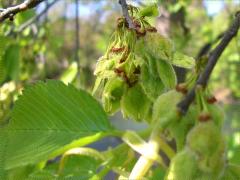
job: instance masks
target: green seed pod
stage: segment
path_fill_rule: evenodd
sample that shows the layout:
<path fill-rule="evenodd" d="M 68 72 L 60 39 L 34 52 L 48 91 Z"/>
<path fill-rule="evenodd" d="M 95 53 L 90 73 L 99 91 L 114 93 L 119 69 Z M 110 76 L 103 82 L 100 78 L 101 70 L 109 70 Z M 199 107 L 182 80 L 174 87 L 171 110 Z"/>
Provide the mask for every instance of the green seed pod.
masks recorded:
<path fill-rule="evenodd" d="M 191 149 L 203 158 L 208 157 L 209 157 L 215 153 L 217 151 L 223 140 L 221 134 L 221 132 L 217 126 L 211 121 L 206 121 L 208 122 L 201 122 L 196 125 L 189 133 L 187 137 L 187 144 L 190 149 Z"/>
<path fill-rule="evenodd" d="M 169 126 L 169 129 L 168 127 L 171 136 L 176 140 L 177 149 L 177 153 L 178 152 L 184 148 L 186 140 L 186 137 L 189 131 L 191 130 L 195 123 L 195 119 L 197 112 L 195 107 L 193 106 L 189 108 L 188 113 L 184 116 L 183 116 L 176 122 Z"/>
<path fill-rule="evenodd" d="M 186 148 L 187 149 L 185 149 L 177 154 L 172 160 L 170 165 L 169 170 L 165 178 L 165 180 L 190 180 L 195 179 L 197 174 L 198 174 L 197 161 L 197 156 L 190 150 Z"/>
<path fill-rule="evenodd" d="M 224 118 L 225 117 L 223 109 L 218 105 L 216 104 L 209 104 L 208 107 L 208 109 L 214 122 L 217 127 L 219 127 L 219 129 L 222 129 Z"/>
<path fill-rule="evenodd" d="M 182 96 L 182 94 L 174 90 L 171 90 L 159 96 L 155 102 L 153 106 L 153 124 L 157 122 L 158 122 L 161 124 L 162 128 L 166 128 L 169 124 L 176 122 L 178 120 L 178 116 L 176 106 L 177 102 L 178 103 Z"/>
<path fill-rule="evenodd" d="M 119 109 L 120 105 L 120 101 L 122 96 L 124 92 L 125 86 L 126 86 L 124 81 L 119 77 L 115 77 L 107 81 L 106 85 L 105 85 L 102 97 L 103 102 L 103 106 L 106 112 L 110 114 L 112 114 L 116 112 Z"/>
<path fill-rule="evenodd" d="M 129 117 L 135 120 L 140 121 L 146 119 L 146 118 L 149 114 L 150 109 L 152 104 L 151 102 L 144 93 L 140 85 L 138 84 L 137 84 L 132 87 L 130 87 L 125 91 L 121 100 L 121 106 L 123 114 L 125 117 Z"/>
<path fill-rule="evenodd" d="M 215 176 L 216 177 L 220 177 L 223 173 L 225 166 L 226 162 L 225 147 L 225 142 L 222 140 L 218 146 L 218 148 L 216 152 L 211 156 L 207 158 L 207 162 L 206 164 L 201 163 L 201 160 L 199 163 L 199 168 L 203 170 L 207 167 L 208 169 L 209 170 L 204 172 L 209 172 Z M 202 164 L 202 166 L 200 165 Z"/>
<path fill-rule="evenodd" d="M 219 178 L 218 178 L 214 175 L 210 173 L 207 173 L 199 172 L 195 179 L 193 180 L 219 180 Z"/>
<path fill-rule="evenodd" d="M 236 180 L 240 179 L 240 166 L 238 165 L 232 164 L 228 164 L 226 168 L 222 177 L 221 176 L 221 180 Z"/>
<path fill-rule="evenodd" d="M 94 73 L 94 74 L 98 76 L 102 76 L 105 72 L 107 70 L 112 70 L 115 64 L 115 58 L 107 59 L 107 58 L 103 56 L 100 58 L 99 59 L 96 65 L 96 67 Z"/>

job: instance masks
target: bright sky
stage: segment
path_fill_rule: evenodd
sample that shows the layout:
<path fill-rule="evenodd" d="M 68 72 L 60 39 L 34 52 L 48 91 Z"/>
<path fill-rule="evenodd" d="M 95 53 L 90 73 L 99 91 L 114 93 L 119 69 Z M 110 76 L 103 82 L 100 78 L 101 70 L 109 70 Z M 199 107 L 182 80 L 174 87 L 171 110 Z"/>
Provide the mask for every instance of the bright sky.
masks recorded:
<path fill-rule="evenodd" d="M 224 1 L 220 0 L 215 1 L 213 0 L 204 0 L 204 5 L 206 9 L 208 14 L 211 16 L 215 15 L 216 14 L 220 11 L 221 11 L 221 10 L 224 6 Z"/>
<path fill-rule="evenodd" d="M 90 15 L 94 12 L 99 9 L 102 9 L 107 2 L 113 0 L 99 0 L 99 1 L 86 4 L 83 4 L 80 2 L 84 0 L 80 0 L 79 9 L 80 17 L 86 17 Z M 226 0 L 204 0 L 203 2 L 209 16 L 213 16 L 219 12 L 224 6 L 224 2 L 225 4 Z M 66 15 L 71 18 L 75 16 L 75 4 L 73 3 L 71 4 L 69 3 L 66 10 Z M 232 2 L 237 4 L 239 7 L 240 3 L 240 0 L 232 0 Z M 41 11 L 40 9 L 44 8 L 44 5 L 37 10 Z M 61 1 L 58 3 L 62 2 L 64 1 Z M 90 2 L 92 1 L 90 0 L 89 0 Z M 117 0 L 116 1 L 117 3 Z"/>

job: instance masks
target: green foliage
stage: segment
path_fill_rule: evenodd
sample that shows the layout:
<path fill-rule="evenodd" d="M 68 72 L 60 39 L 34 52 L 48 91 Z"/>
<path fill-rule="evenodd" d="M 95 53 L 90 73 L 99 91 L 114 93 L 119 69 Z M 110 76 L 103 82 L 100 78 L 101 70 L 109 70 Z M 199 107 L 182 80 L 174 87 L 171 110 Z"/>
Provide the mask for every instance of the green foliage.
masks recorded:
<path fill-rule="evenodd" d="M 197 55 L 204 44 L 212 50 L 219 41 L 218 35 L 225 30 L 231 19 L 224 9 L 219 16 L 208 17 L 201 5 L 190 0 L 173 3 L 161 1 L 163 13 L 156 21 L 157 29 L 152 26 L 155 17 L 159 15 L 157 4 L 146 5 L 148 1 L 142 1 L 146 6 L 140 7 L 128 6 L 129 15 L 135 25 L 135 29 L 129 29 L 125 17 L 117 18 L 118 14 L 110 11 L 119 5 L 115 3 L 104 3 L 104 8 L 111 13 L 104 14 L 100 9 L 101 3 L 96 1 L 92 7 L 97 7 L 97 11 L 88 18 L 80 18 L 80 47 L 78 53 L 74 47 L 75 29 L 69 28 L 74 23 L 73 19 L 66 16 L 60 19 L 54 19 L 60 11 L 49 12 L 48 18 L 44 18 L 28 27 L 23 32 L 19 31 L 22 25 L 37 14 L 36 10 L 31 10 L 16 14 L 13 22 L 2 23 L 0 29 L 0 110 L 0 179 L 12 180 L 19 179 L 33 180 L 38 179 L 85 179 L 96 180 L 105 179 L 107 174 L 112 171 L 120 179 L 150 179 L 183 180 L 188 179 L 205 180 L 209 179 L 224 180 L 240 179 L 239 170 L 240 157 L 239 128 L 239 106 L 236 98 L 239 92 L 238 74 L 239 56 L 239 40 L 238 36 L 231 42 L 222 55 L 215 69 L 211 81 L 206 88 L 197 87 L 196 96 L 185 117 L 181 114 L 176 106 L 194 85 L 207 62 L 208 52 L 201 59 Z M 132 119 L 139 122 L 145 121 L 146 131 L 120 131 L 113 127 L 107 117 L 106 113 L 113 115 L 120 110 L 125 119 Z M 226 109 L 227 115 L 219 105 L 215 103 L 216 99 L 212 94 L 212 87 L 215 89 L 223 86 L 233 93 L 231 101 L 237 104 L 233 107 L 229 105 Z M 116 136 L 122 139 L 121 144 L 102 151 L 84 146 L 99 140 L 107 136 Z M 93 77 L 92 72 L 94 60 L 100 56 L 94 72 L 96 79 L 92 94 L 99 96 L 103 107 L 84 90 L 77 90 L 80 86 L 86 89 L 92 86 Z M 175 71 L 178 67 L 190 70 L 184 83 L 178 84 Z M 28 84 L 46 78 L 62 80 L 49 80 L 28 86 Z M 115 29 L 107 47 L 107 40 L 114 27 Z M 229 12 L 233 9 L 229 3 L 224 3 Z M 12 2 L 0 2 L 4 8 Z M 80 64 L 75 58 L 77 52 L 80 57 Z M 191 56 L 198 57 L 196 62 Z M 221 131 L 227 131 L 226 137 Z M 111 23 L 116 19 L 118 24 Z M 227 140 L 225 144 L 224 135 Z"/>
<path fill-rule="evenodd" d="M 141 86 L 144 92 L 149 99 L 154 102 L 157 97 L 161 94 L 163 93 L 165 88 L 163 83 L 158 75 L 157 71 L 156 74 L 153 73 L 148 66 L 149 65 L 144 64 L 141 68 L 141 78 L 140 76 L 141 82 Z M 151 61 L 150 59 L 149 61 Z"/>
<path fill-rule="evenodd" d="M 64 168 L 62 168 L 59 174 L 59 178 L 70 179 L 90 179 L 97 174 L 97 170 L 100 166 L 100 163 L 101 161 L 95 159 L 95 158 L 87 156 L 72 155 L 66 159 L 64 164 Z"/>
<path fill-rule="evenodd" d="M 221 136 L 221 134 L 219 130 L 215 125 L 213 122 L 204 122 L 196 125 L 189 133 L 187 137 L 187 143 L 190 148 L 195 152 L 201 156 L 211 156 L 218 150 L 219 146 L 223 140 Z"/>
<path fill-rule="evenodd" d="M 116 78 L 109 80 L 106 84 L 104 88 L 103 94 L 103 100 L 102 98 L 104 109 L 106 112 L 111 114 L 116 112 L 119 108 L 120 106 L 120 102 L 121 98 L 124 93 L 126 87 L 125 86 L 124 82 L 121 78 L 117 77 Z"/>
<path fill-rule="evenodd" d="M 30 19 L 35 15 L 35 11 L 32 9 L 27 10 L 29 11 L 25 11 L 21 13 L 17 14 L 16 18 L 15 16 L 15 20 L 14 22 L 16 26 L 19 26 L 24 23 Z"/>
<path fill-rule="evenodd" d="M 174 90 L 172 90 L 159 96 L 156 100 L 153 107 L 153 122 L 155 123 L 159 121 L 160 125 L 165 128 L 167 126 L 172 123 L 173 120 L 173 123 L 175 119 L 168 119 L 168 117 L 174 117 L 174 111 L 176 114 L 176 105 L 179 101 L 181 99 L 182 95 Z"/>
<path fill-rule="evenodd" d="M 197 165 L 197 158 L 195 154 L 188 149 L 184 149 L 184 150 L 180 152 L 173 158 L 167 175 L 165 179 L 166 180 L 177 180 L 191 179 L 195 179 L 197 176 L 197 170 L 198 172 Z"/>
<path fill-rule="evenodd" d="M 18 76 L 19 78 L 20 62 L 20 49 L 19 45 L 14 44 L 12 45 L 11 45 L 6 49 L 5 54 L 3 58 L 3 63 L 5 67 L 7 73 L 7 77 L 5 78 L 9 78 L 13 80 L 17 80 Z"/>
<path fill-rule="evenodd" d="M 174 50 L 173 43 L 168 39 L 157 33 L 155 28 L 151 26 L 149 22 L 145 18 L 145 16 L 153 16 L 149 12 L 156 8 L 155 5 L 144 9 L 142 13 L 147 15 L 142 15 L 137 7 L 130 6 L 129 10 L 136 26 L 136 29 L 130 31 L 124 24 L 126 23 L 124 18 L 119 18 L 116 30 L 113 34 L 110 44 L 104 56 L 99 59 L 95 70 L 95 74 L 97 77 L 93 91 L 93 95 L 96 91 L 100 91 L 105 109 L 111 115 L 116 112 L 121 108 L 124 116 L 139 121 L 146 120 L 148 123 L 151 122 L 152 108 L 153 103 L 160 94 L 167 90 L 173 89 L 177 83 L 176 75 L 172 65 L 174 61 L 173 58 Z M 194 66 L 194 61 L 189 60 L 190 58 L 184 55 L 181 58 L 179 54 L 176 58 L 180 67 L 182 63 L 184 68 L 187 65 L 188 69 L 190 65 Z M 114 94 L 114 91 L 120 92 Z M 143 100 L 139 103 L 140 98 Z"/>
<path fill-rule="evenodd" d="M 138 53 L 142 53 L 145 54 L 146 52 L 150 54 L 151 56 L 156 58 L 157 59 L 168 60 L 172 59 L 173 54 L 174 50 L 173 43 L 167 38 L 157 33 L 149 33 L 141 40 L 143 41 L 139 41 L 139 44 L 137 48 L 138 48 L 140 52 Z"/>
<path fill-rule="evenodd" d="M 73 82 L 73 81 L 75 78 L 77 74 L 77 64 L 78 63 L 74 62 L 68 67 L 69 68 L 65 70 L 65 73 L 64 71 L 60 78 L 61 80 L 62 81 L 66 84 Z"/>
<path fill-rule="evenodd" d="M 240 170 L 240 166 L 232 164 L 229 164 L 226 168 L 226 169 L 222 178 L 222 180 L 232 180 L 239 179 L 240 175 L 239 170 Z"/>
<path fill-rule="evenodd" d="M 7 46 L 7 44 L 8 38 L 7 38 L 1 34 L 0 35 L 0 84 L 4 81 L 7 75 L 7 73 L 4 61 L 4 53 Z M 11 59 L 10 61 L 12 61 Z"/>
<path fill-rule="evenodd" d="M 187 68 L 191 68 L 190 69 L 194 67 L 195 63 L 195 60 L 193 58 L 183 54 L 179 52 L 175 52 L 173 56 L 172 62 L 170 62 L 176 66 Z"/>
<path fill-rule="evenodd" d="M 169 63 L 166 61 L 158 60 L 157 63 L 157 68 L 159 76 L 163 83 L 167 89 L 172 89 L 176 86 L 177 82 L 177 80 L 175 72 L 173 68 L 170 63 Z"/>
<path fill-rule="evenodd" d="M 126 117 L 130 117 L 131 118 L 139 121 L 143 119 L 146 119 L 149 113 L 151 105 L 151 101 L 147 98 L 139 84 L 137 84 L 132 87 L 128 88 L 124 94 L 121 100 L 122 111 L 124 116 Z M 141 98 L 141 103 L 139 103 L 139 101 Z"/>
<path fill-rule="evenodd" d="M 47 81 L 46 83 L 40 82 L 33 86 L 29 87 L 24 90 L 23 94 L 16 103 L 12 112 L 10 124 L 3 129 L 7 143 L 5 151 L 6 153 L 4 157 L 6 163 L 5 168 L 7 169 L 28 164 L 33 164 L 41 161 L 45 161 L 49 158 L 60 154 L 69 148 L 77 146 L 84 145 L 97 140 L 113 130 L 113 129 L 108 120 L 106 115 L 101 107 L 90 95 L 83 91 L 75 89 L 72 85 L 67 86 L 58 81 Z"/>
<path fill-rule="evenodd" d="M 149 5 L 145 7 L 140 10 L 139 15 L 143 17 L 148 16 L 152 17 L 153 16 L 158 16 L 159 15 L 158 11 L 158 7 L 157 4 L 151 4 L 153 5 Z"/>

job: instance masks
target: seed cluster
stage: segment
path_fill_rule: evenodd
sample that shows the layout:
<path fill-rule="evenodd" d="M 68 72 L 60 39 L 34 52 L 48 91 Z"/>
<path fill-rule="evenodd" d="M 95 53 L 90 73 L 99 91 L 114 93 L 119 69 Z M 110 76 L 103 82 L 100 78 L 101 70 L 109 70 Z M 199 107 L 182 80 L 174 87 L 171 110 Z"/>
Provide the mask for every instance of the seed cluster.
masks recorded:
<path fill-rule="evenodd" d="M 104 108 L 106 112 L 113 114 L 121 108 L 123 115 L 127 118 L 131 118 L 135 120 L 144 120 L 151 121 L 152 108 L 153 102 L 160 94 L 166 90 L 175 86 L 176 82 L 175 72 L 174 71 L 171 64 L 168 62 L 173 50 L 173 47 L 170 41 L 157 33 L 157 29 L 151 25 L 147 20 L 145 14 L 135 7 L 129 5 L 129 10 L 135 29 L 129 29 L 128 24 L 125 18 L 121 17 L 117 19 L 117 24 L 115 32 L 114 32 L 109 46 L 104 56 L 99 59 L 96 66 L 95 73 L 97 77 L 93 93 L 100 92 Z M 173 78 L 170 84 L 165 79 L 166 74 L 170 74 Z"/>

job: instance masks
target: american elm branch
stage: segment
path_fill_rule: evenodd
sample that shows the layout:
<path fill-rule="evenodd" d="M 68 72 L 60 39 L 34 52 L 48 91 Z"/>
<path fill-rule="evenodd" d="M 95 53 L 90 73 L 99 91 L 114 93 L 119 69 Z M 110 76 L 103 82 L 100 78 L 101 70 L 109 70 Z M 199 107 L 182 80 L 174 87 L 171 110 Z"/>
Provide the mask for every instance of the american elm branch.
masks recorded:
<path fill-rule="evenodd" d="M 208 62 L 204 70 L 200 75 L 195 85 L 187 94 L 177 105 L 178 109 L 179 109 L 180 113 L 184 114 L 187 112 L 190 105 L 193 101 L 195 97 L 195 91 L 198 86 L 206 87 L 207 84 L 211 74 L 218 60 L 222 53 L 234 36 L 236 36 L 240 26 L 240 12 L 237 13 L 233 23 L 229 29 L 227 30 L 222 38 L 221 42 L 218 45 L 214 50 L 212 50 L 208 58 Z"/>
<path fill-rule="evenodd" d="M 7 9 L 2 9 L 0 12 L 0 22 L 2 22 L 7 19 L 9 18 L 13 18 L 13 16 L 20 12 L 24 11 L 31 8 L 35 7 L 39 4 L 45 0 L 27 0 L 22 3 L 18 5 L 11 7 L 5 8 Z"/>
<path fill-rule="evenodd" d="M 48 12 L 48 11 L 53 5 L 59 1 L 60 0 L 56 0 L 52 2 L 48 4 L 48 5 L 44 10 L 34 17 L 29 20 L 23 24 L 15 31 L 20 32 L 21 32 L 32 24 L 40 19 L 40 17 L 41 17 Z"/>
<path fill-rule="evenodd" d="M 129 29 L 135 29 L 135 27 L 131 18 L 128 12 L 128 7 L 126 1 L 127 0 L 119 0 L 119 4 L 121 5 L 122 9 L 123 16 L 124 16 L 128 24 Z"/>

